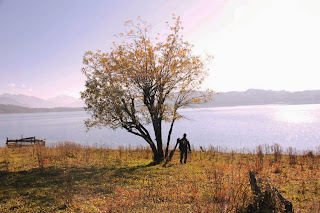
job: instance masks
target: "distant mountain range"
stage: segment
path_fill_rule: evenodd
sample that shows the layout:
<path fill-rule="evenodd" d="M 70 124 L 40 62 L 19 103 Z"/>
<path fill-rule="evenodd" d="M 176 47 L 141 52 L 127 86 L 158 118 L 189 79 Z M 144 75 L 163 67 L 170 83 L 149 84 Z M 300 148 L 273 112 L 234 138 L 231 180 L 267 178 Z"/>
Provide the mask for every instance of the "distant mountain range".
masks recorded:
<path fill-rule="evenodd" d="M 313 90 L 296 92 L 250 89 L 243 92 L 223 92 L 213 95 L 213 101 L 203 104 L 193 106 L 195 107 L 208 107 L 231 106 L 257 105 L 274 104 L 320 104 L 320 90 Z M 68 96 L 60 96 L 46 100 L 32 96 L 20 95 L 2 94 L 0 97 L 0 113 L 36 112 L 64 111 L 83 110 L 84 105 L 84 101 Z"/>
<path fill-rule="evenodd" d="M 75 111 L 82 111 L 85 109 L 82 107 L 75 108 L 65 107 L 47 108 L 35 108 L 23 107 L 14 105 L 10 105 L 0 104 L 0 114 L 11 113 L 29 113 L 48 112 L 56 112 Z"/>
<path fill-rule="evenodd" d="M 46 108 L 67 107 L 84 107 L 84 103 L 80 100 L 73 97 L 67 96 L 59 96 L 46 100 L 32 96 L 21 95 L 3 94 L 1 95 L 0 96 L 0 104 L 10 105 L 21 106 L 19 107 L 38 108 Z"/>
<path fill-rule="evenodd" d="M 213 101 L 202 105 L 201 107 L 206 106 L 204 107 L 225 106 L 232 106 L 255 105 L 278 104 L 320 104 L 320 90 L 314 90 L 294 92 L 282 91 L 261 90 L 257 89 L 250 89 L 243 92 L 223 92 L 213 95 Z"/>

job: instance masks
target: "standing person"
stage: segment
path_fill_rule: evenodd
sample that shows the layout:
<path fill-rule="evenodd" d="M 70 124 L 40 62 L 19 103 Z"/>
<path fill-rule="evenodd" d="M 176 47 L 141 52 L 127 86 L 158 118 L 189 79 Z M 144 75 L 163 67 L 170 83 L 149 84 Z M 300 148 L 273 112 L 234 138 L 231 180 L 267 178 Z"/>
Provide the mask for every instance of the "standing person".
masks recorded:
<path fill-rule="evenodd" d="M 178 139 L 180 154 L 180 162 L 182 165 L 183 156 L 184 158 L 184 162 L 186 165 L 187 160 L 187 156 L 188 150 L 191 152 L 190 144 L 187 138 L 186 137 L 186 132 L 185 134 L 184 132 L 183 137 L 184 138 Z"/>

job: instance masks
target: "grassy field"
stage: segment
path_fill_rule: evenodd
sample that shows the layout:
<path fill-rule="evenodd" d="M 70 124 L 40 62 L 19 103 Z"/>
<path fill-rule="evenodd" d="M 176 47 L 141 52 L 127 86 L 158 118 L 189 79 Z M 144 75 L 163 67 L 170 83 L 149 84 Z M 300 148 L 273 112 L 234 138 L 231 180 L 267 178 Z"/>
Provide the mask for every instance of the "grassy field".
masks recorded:
<path fill-rule="evenodd" d="M 257 148 L 256 154 L 223 153 L 214 149 L 192 152 L 188 163 L 180 166 L 178 152 L 167 166 L 151 164 L 152 154 L 148 148 L 120 148 L 116 150 L 93 148 L 85 148 L 73 143 L 66 143 L 58 144 L 55 148 L 34 147 L 10 149 L 0 147 L 0 212 L 245 212 L 248 205 L 253 202 L 254 198 L 249 182 L 248 170 L 254 171 L 257 177 L 268 185 L 276 187 L 286 199 L 292 202 L 295 212 L 320 212 L 320 172 L 319 153 L 307 152 L 302 155 L 296 155 L 293 149 L 283 151 L 277 146 Z"/>

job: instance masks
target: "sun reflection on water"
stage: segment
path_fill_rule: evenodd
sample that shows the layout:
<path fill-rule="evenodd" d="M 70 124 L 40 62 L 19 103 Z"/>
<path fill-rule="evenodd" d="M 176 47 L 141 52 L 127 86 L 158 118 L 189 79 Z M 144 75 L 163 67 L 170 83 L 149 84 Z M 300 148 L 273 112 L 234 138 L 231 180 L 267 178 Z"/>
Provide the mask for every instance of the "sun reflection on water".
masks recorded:
<path fill-rule="evenodd" d="M 309 109 L 305 109 L 300 106 L 285 106 L 287 107 L 280 108 L 276 113 L 276 119 L 280 121 L 291 123 L 297 123 L 295 124 L 302 123 L 311 123 L 315 121 L 315 119 L 310 110 Z"/>

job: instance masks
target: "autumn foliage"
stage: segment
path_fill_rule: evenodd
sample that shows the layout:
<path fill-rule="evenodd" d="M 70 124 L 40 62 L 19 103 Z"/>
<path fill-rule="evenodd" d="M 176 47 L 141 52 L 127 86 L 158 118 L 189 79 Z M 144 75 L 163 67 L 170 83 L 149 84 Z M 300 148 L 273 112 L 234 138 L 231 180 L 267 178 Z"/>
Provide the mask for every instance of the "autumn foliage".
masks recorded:
<path fill-rule="evenodd" d="M 139 18 L 137 23 L 128 20 L 125 24 L 127 31 L 119 35 L 122 40 L 121 44 L 114 43 L 109 52 L 99 51 L 95 52 L 89 51 L 84 55 L 83 62 L 85 66 L 82 71 L 86 76 L 86 90 L 81 94 L 86 104 L 86 109 L 92 116 L 86 123 L 87 127 L 101 126 L 112 128 L 124 128 L 129 132 L 141 137 L 148 143 L 152 150 L 155 162 L 160 162 L 164 159 L 162 131 L 162 122 L 166 121 L 172 124 L 167 136 L 167 148 L 170 141 L 171 134 L 175 121 L 183 116 L 178 113 L 179 108 L 188 106 L 192 103 L 199 103 L 207 100 L 208 96 L 197 91 L 207 74 L 205 63 L 210 57 L 203 59 L 199 56 L 192 53 L 192 45 L 183 40 L 181 32 L 182 28 L 180 18 L 173 16 L 173 27 L 168 23 L 167 32 L 163 35 L 158 34 L 155 38 L 151 37 L 151 25 Z M 145 128 L 149 124 L 153 124 L 154 136 Z"/>

